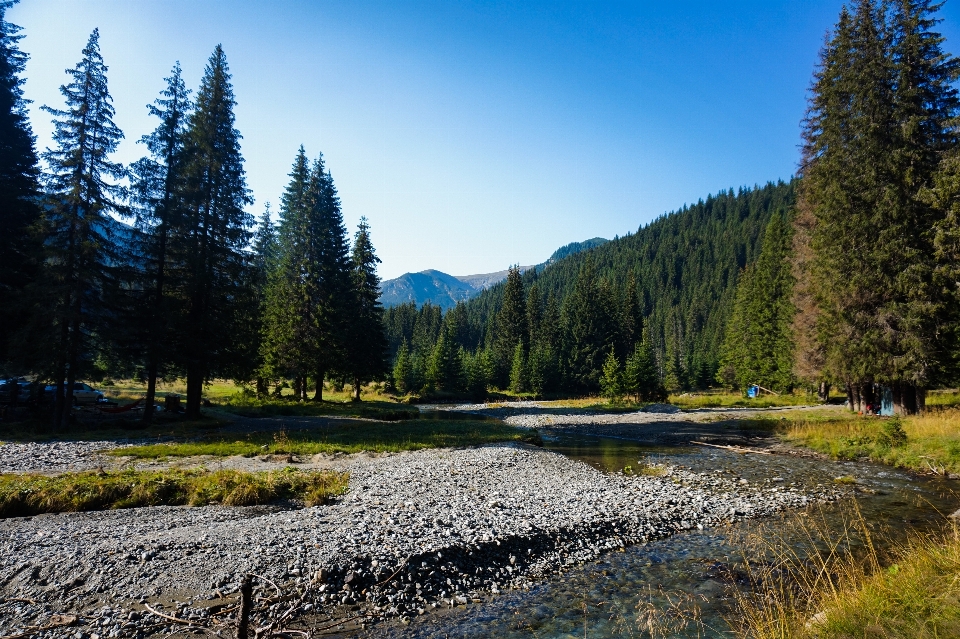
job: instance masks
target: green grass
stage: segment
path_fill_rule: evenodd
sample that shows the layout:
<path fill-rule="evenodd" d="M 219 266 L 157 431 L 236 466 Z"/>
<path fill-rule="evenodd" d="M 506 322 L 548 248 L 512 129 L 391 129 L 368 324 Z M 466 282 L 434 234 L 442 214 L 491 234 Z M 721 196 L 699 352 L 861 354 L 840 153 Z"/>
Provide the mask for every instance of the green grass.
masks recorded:
<path fill-rule="evenodd" d="M 321 453 L 394 452 L 432 448 L 473 446 L 506 441 L 529 441 L 535 443 L 539 438 L 535 431 L 511 427 L 495 421 L 411 420 L 394 423 L 350 423 L 319 429 L 286 433 L 256 432 L 241 439 L 213 436 L 195 442 L 154 444 L 110 450 L 111 455 L 145 458 L 180 457 L 202 455 L 222 457 L 235 455 L 250 456 L 261 454 L 293 454 L 307 456 Z"/>
<path fill-rule="evenodd" d="M 926 399 L 926 404 L 928 408 L 943 408 L 960 407 L 960 390 L 954 389 L 945 389 L 941 390 L 928 391 Z"/>
<path fill-rule="evenodd" d="M 30 516 L 42 513 L 70 512 L 166 505 L 203 505 L 215 503 L 237 506 L 264 504 L 281 499 L 301 499 L 308 505 L 318 505 L 346 491 L 349 475 L 329 471 L 311 472 L 289 468 L 277 471 L 249 473 L 230 470 L 211 471 L 201 470 L 128 471 L 67 473 L 56 476 L 9 474 L 0 475 L 0 517 Z"/>
<path fill-rule="evenodd" d="M 815 395 L 801 394 L 788 394 L 774 395 L 764 393 L 761 397 L 753 398 L 748 398 L 739 393 L 714 393 L 693 393 L 673 394 L 669 395 L 669 403 L 674 404 L 683 409 L 714 408 L 764 408 L 815 405 L 820 403 Z"/>
<path fill-rule="evenodd" d="M 789 443 L 809 448 L 841 460 L 852 460 L 864 458 L 898 467 L 922 471 L 960 473 L 960 409 L 929 411 L 925 414 L 902 419 L 880 418 L 872 416 L 855 416 L 845 413 L 818 420 L 802 419 L 773 424 L 780 430 L 782 438 Z"/>
<path fill-rule="evenodd" d="M 798 635 L 823 639 L 845 639 L 849 637 L 865 637 L 914 639 L 960 637 L 960 540 L 954 536 L 941 541 L 933 540 L 918 541 L 902 550 L 896 562 L 843 590 L 825 605 L 823 619 Z"/>
<path fill-rule="evenodd" d="M 238 391 L 222 400 L 217 408 L 227 413 L 247 417 L 304 416 L 322 416 L 353 417 L 391 421 L 414 419 L 419 416 L 419 409 L 406 407 L 394 402 L 376 401 L 353 402 L 349 401 L 298 402 L 290 398 L 260 398 L 243 391 Z"/>

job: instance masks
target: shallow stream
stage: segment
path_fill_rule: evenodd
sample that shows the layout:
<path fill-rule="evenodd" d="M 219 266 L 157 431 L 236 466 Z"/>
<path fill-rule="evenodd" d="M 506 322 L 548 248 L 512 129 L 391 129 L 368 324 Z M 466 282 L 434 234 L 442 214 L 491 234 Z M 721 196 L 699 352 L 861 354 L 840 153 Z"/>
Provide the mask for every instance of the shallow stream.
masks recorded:
<path fill-rule="evenodd" d="M 686 610 L 694 603 L 699 610 L 699 622 L 667 636 L 682 637 L 730 637 L 726 618 L 735 613 L 728 593 L 730 568 L 744 560 L 744 550 L 738 539 L 778 522 L 769 518 L 685 533 L 609 554 L 525 592 L 506 592 L 485 603 L 415 619 L 410 626 L 376 627 L 373 636 L 440 639 L 493 637 L 553 639 L 651 636 L 644 629 L 647 609 L 663 611 L 676 601 Z M 543 431 L 546 448 L 594 466 L 606 472 L 618 472 L 629 465 L 635 472 L 648 463 L 687 467 L 701 473 L 715 473 L 772 486 L 812 488 L 817 485 L 833 485 L 836 477 L 853 477 L 856 481 L 857 506 L 872 529 L 889 539 L 944 525 L 944 516 L 956 510 L 960 502 L 954 482 L 928 479 L 877 465 L 854 462 L 835 462 L 781 455 L 741 454 L 726 450 L 694 446 L 679 448 L 647 447 L 630 440 Z M 852 513 L 850 499 L 841 504 L 815 508 L 808 516 L 834 525 Z M 796 548 L 802 547 L 802 532 L 794 536 L 787 532 L 785 540 Z"/>

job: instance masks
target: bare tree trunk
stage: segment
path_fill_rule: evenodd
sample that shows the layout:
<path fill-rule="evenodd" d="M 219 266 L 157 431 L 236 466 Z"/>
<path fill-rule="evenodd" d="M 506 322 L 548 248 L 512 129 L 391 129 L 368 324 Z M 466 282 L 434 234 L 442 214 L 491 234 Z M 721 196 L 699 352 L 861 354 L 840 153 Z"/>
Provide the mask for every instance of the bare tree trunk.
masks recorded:
<path fill-rule="evenodd" d="M 848 382 L 845 385 L 845 389 L 847 397 L 847 405 L 850 410 L 855 412 L 856 410 L 854 404 L 853 385 Z"/>
<path fill-rule="evenodd" d="M 155 359 L 152 359 L 148 367 L 147 376 L 147 389 L 144 410 L 142 417 L 142 422 L 147 425 L 151 423 L 154 412 L 154 406 L 156 391 L 157 365 Z"/>
<path fill-rule="evenodd" d="M 898 382 L 891 385 L 893 394 L 894 412 L 897 415 L 912 415 L 917 413 L 919 409 L 918 402 L 918 398 L 921 391 L 911 384 Z"/>
<path fill-rule="evenodd" d="M 916 408 L 918 413 L 924 413 L 926 409 L 926 397 L 927 389 L 920 387 L 916 387 Z"/>
<path fill-rule="evenodd" d="M 267 380 L 265 378 L 257 376 L 256 381 L 256 392 L 257 396 L 261 398 L 267 396 L 268 392 L 269 392 Z"/>
<path fill-rule="evenodd" d="M 187 373 L 187 397 L 186 414 L 188 418 L 198 418 L 200 415 L 200 411 L 202 399 L 203 375 L 194 367 L 189 367 Z"/>
<path fill-rule="evenodd" d="M 818 389 L 818 400 L 823 403 L 827 403 L 829 400 L 829 394 L 831 389 L 831 385 L 826 382 L 820 382 Z"/>
<path fill-rule="evenodd" d="M 361 383 L 359 379 L 355 377 L 354 382 L 354 398 L 353 398 L 355 402 L 361 402 Z"/>
<path fill-rule="evenodd" d="M 323 387 L 325 375 L 325 371 L 318 371 L 316 374 L 317 383 L 315 392 L 314 401 L 321 402 L 323 401 Z"/>
<path fill-rule="evenodd" d="M 862 406 L 861 387 L 860 383 L 856 383 L 851 385 L 853 395 L 853 399 L 852 408 L 854 412 L 858 413 L 862 412 Z"/>

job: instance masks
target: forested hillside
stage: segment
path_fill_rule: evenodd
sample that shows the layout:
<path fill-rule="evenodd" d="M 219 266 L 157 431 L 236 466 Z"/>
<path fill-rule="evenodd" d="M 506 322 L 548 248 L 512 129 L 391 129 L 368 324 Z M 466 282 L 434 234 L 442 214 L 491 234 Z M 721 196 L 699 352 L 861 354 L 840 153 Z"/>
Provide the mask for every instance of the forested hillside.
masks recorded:
<path fill-rule="evenodd" d="M 765 228 L 773 213 L 785 211 L 794 205 L 796 193 L 793 183 L 780 183 L 757 188 L 723 192 L 660 218 L 633 234 L 616 239 L 593 250 L 559 261 L 536 277 L 524 277 L 528 286 L 536 282 L 543 295 L 553 294 L 562 305 L 573 293 L 578 275 L 586 260 L 593 260 L 599 278 L 609 281 L 617 290 L 626 286 L 632 276 L 636 283 L 641 314 L 667 386 L 681 388 L 710 386 L 715 380 L 724 328 L 731 312 L 734 293 L 739 272 L 757 257 Z M 489 291 L 490 300 L 477 300 L 467 305 L 470 315 L 476 314 L 482 325 L 489 321 L 491 309 L 498 309 L 502 289 Z"/>
<path fill-rule="evenodd" d="M 546 388 L 574 392 L 598 391 L 604 359 L 611 349 L 621 362 L 627 359 L 637 343 L 645 340 L 655 356 L 661 379 L 668 388 L 701 388 L 715 383 L 725 328 L 731 312 L 738 277 L 742 269 L 756 258 L 767 223 L 775 213 L 785 214 L 795 203 L 795 183 L 781 183 L 723 192 L 666 215 L 631 234 L 557 261 L 539 272 L 529 271 L 494 287 L 448 313 L 441 324 L 434 309 L 417 311 L 411 305 L 390 310 L 387 315 L 388 336 L 394 353 L 406 342 L 413 358 L 419 349 L 425 372 L 430 355 L 427 344 L 436 342 L 449 326 L 447 338 L 457 346 L 486 358 L 492 382 L 503 387 L 520 378 L 518 387 L 531 387 L 522 380 L 524 371 L 514 372 L 514 361 L 530 376 L 538 365 L 546 370 Z M 514 298 L 505 305 L 505 294 Z"/>

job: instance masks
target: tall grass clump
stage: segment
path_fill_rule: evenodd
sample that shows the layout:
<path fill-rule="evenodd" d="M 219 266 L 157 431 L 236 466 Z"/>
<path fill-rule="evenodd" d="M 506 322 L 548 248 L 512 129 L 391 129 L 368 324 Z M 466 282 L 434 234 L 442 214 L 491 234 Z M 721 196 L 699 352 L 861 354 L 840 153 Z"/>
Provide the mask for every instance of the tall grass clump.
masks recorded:
<path fill-rule="evenodd" d="M 244 472 L 232 470 L 207 471 L 203 470 L 123 471 L 113 472 L 91 471 L 49 476 L 33 474 L 0 474 L 0 517 L 30 516 L 43 513 L 73 512 L 167 505 L 186 505 L 199 506 L 216 503 L 232 506 L 246 506 L 264 504 L 283 499 L 299 499 L 309 506 L 321 504 L 346 491 L 349 475 L 330 471 L 303 471 L 290 468 L 269 472 Z"/>
<path fill-rule="evenodd" d="M 960 636 L 960 539 L 955 528 L 932 535 L 914 537 L 904 542 L 881 542 L 866 523 L 855 504 L 836 521 L 826 518 L 823 511 L 795 514 L 786 521 L 762 527 L 744 539 L 744 560 L 733 576 L 737 582 L 734 594 L 736 613 L 728 618 L 731 626 L 742 639 L 935 639 Z"/>

